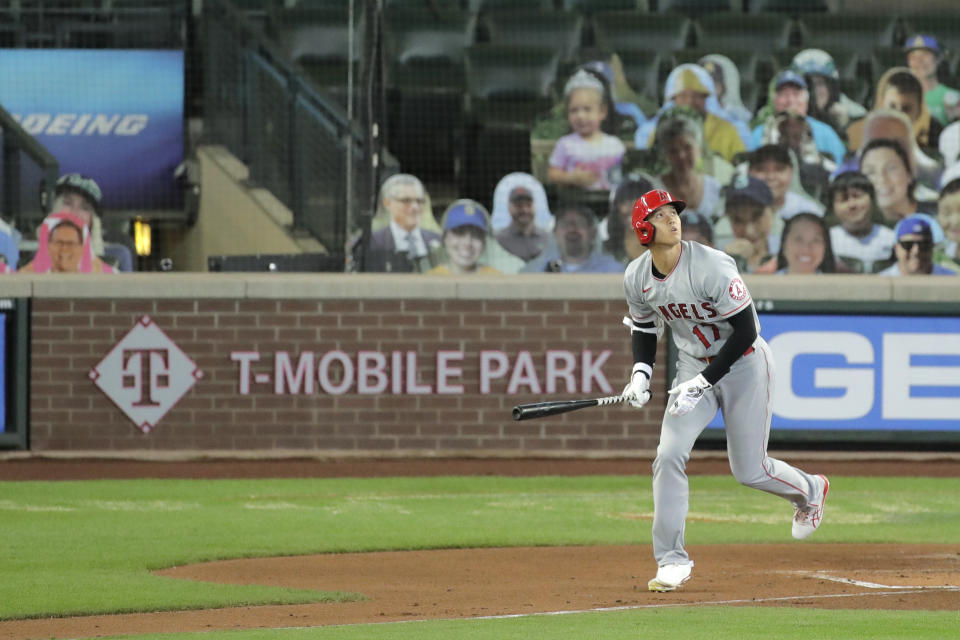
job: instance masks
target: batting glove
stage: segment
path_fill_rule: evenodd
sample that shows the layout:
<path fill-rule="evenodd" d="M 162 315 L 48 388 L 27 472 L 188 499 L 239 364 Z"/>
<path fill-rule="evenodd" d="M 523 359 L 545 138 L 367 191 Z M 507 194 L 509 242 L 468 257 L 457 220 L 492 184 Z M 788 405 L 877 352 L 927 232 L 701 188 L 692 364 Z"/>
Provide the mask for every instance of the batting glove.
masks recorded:
<path fill-rule="evenodd" d="M 713 386 L 699 373 L 697 376 L 687 381 L 681 383 L 669 390 L 669 394 L 678 394 L 675 400 L 669 406 L 668 411 L 671 415 L 680 416 L 687 414 L 697 405 L 706 390 Z"/>
<path fill-rule="evenodd" d="M 624 401 L 629 403 L 634 408 L 641 408 L 649 401 L 651 394 L 649 390 L 650 378 L 653 369 L 648 365 L 639 361 L 634 365 L 631 375 L 630 381 L 625 387 L 622 394 Z"/>

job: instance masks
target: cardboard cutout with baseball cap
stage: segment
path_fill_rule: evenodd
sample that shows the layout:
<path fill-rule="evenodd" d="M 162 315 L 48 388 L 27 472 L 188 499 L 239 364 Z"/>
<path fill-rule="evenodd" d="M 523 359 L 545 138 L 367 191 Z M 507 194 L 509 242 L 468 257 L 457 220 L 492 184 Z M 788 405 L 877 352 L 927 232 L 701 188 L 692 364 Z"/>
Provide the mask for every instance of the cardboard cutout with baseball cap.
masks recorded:
<path fill-rule="evenodd" d="M 45 218 L 37 232 L 38 248 L 33 260 L 17 272 L 20 273 L 114 273 L 114 269 L 94 255 L 92 251 L 89 228 L 83 219 L 70 211 L 60 211 Z"/>
<path fill-rule="evenodd" d="M 924 90 L 924 100 L 931 116 L 944 126 L 960 117 L 960 92 L 941 83 L 938 77 L 939 66 L 944 59 L 944 52 L 937 38 L 929 34 L 914 34 L 906 39 L 904 49 L 907 65 L 922 83 Z"/>
<path fill-rule="evenodd" d="M 460 199 L 451 204 L 443 216 L 443 228 L 444 262 L 426 272 L 435 275 L 474 274 L 498 274 L 503 272 L 486 264 L 488 258 L 487 247 L 491 240 L 490 232 L 489 215 L 485 208 L 475 201 L 468 199 Z"/>
<path fill-rule="evenodd" d="M 65 174 L 59 177 L 54 188 L 54 199 L 50 206 L 50 211 L 69 211 L 84 218 L 90 230 L 91 246 L 94 255 L 104 255 L 105 249 L 103 237 L 101 216 L 102 210 L 102 192 L 100 186 L 93 178 L 76 172 Z M 77 206 L 67 197 L 71 194 L 77 194 L 86 201 L 91 209 L 92 213 Z"/>

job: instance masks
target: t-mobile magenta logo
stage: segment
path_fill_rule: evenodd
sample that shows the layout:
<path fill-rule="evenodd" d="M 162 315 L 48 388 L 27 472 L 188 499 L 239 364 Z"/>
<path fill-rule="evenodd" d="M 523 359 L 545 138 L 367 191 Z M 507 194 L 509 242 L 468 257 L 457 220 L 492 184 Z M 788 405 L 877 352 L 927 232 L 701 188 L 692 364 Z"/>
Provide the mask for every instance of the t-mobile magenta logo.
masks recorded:
<path fill-rule="evenodd" d="M 144 433 L 149 433 L 161 419 L 204 374 L 197 366 L 149 317 L 144 316 L 138 322 L 89 373 L 91 379 L 135 424 Z"/>

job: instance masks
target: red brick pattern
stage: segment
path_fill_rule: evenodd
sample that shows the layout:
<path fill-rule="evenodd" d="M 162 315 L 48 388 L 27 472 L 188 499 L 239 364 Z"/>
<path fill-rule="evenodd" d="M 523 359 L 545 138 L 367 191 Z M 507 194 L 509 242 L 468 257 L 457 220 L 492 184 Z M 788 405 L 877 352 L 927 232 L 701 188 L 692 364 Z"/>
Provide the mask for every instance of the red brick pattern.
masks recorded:
<path fill-rule="evenodd" d="M 493 381 L 490 395 L 479 393 L 479 352 L 500 349 L 513 361 L 519 351 L 529 351 L 542 382 L 547 349 L 613 351 L 602 372 L 619 394 L 631 364 L 629 334 L 620 321 L 625 309 L 620 301 L 400 300 L 214 300 L 162 299 L 68 300 L 35 298 L 32 303 L 30 424 L 32 450 L 91 451 L 168 450 L 261 450 L 284 449 L 354 453 L 431 452 L 484 454 L 570 452 L 626 453 L 655 448 L 665 399 L 665 346 L 661 343 L 651 405 L 639 411 L 626 407 L 594 408 L 539 420 L 514 422 L 509 411 L 516 403 L 572 397 L 563 389 L 553 394 L 533 394 L 524 386 L 514 396 L 506 393 L 507 377 Z M 295 364 L 301 351 L 314 351 L 317 357 L 336 348 L 355 358 L 358 351 L 418 351 L 420 383 L 436 384 L 434 353 L 444 349 L 464 352 L 458 383 L 464 386 L 464 394 L 393 395 L 327 394 L 317 387 L 312 395 L 275 395 L 272 384 L 251 386 L 250 395 L 240 395 L 238 364 L 230 359 L 233 351 L 259 351 L 263 357 L 250 370 L 273 373 L 273 353 L 286 350 Z M 90 379 L 89 372 L 146 314 L 202 369 L 204 375 L 146 436 Z"/>

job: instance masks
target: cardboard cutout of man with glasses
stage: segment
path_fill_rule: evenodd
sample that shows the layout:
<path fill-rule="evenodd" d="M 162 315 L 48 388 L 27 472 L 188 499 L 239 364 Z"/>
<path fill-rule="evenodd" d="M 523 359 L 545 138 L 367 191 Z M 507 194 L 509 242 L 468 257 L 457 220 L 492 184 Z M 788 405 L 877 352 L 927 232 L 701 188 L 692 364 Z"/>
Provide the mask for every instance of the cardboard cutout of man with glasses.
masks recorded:
<path fill-rule="evenodd" d="M 895 232 L 898 241 L 894 246 L 894 256 L 897 262 L 879 274 L 888 276 L 917 275 L 957 275 L 957 273 L 935 262 L 934 253 L 936 246 L 943 242 L 944 234 L 936 220 L 928 215 L 917 213 L 902 220 L 896 225 Z"/>
<path fill-rule="evenodd" d="M 385 181 L 381 188 L 381 205 L 389 212 L 390 222 L 387 226 L 372 233 L 365 268 L 369 272 L 425 272 L 432 267 L 431 255 L 441 247 L 442 242 L 439 234 L 422 227 L 423 215 L 432 215 L 427 205 L 426 191 L 418 178 L 408 174 L 396 174 Z"/>

